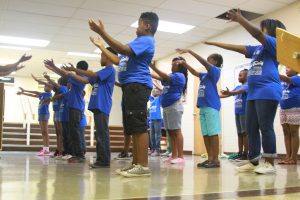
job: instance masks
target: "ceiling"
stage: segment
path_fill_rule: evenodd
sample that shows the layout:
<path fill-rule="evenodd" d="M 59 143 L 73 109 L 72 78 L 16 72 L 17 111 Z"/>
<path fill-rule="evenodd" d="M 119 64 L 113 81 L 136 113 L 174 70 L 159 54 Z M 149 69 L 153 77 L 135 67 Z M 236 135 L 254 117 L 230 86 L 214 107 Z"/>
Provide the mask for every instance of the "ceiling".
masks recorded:
<path fill-rule="evenodd" d="M 49 40 L 50 44 L 45 48 L 33 48 L 27 53 L 33 55 L 33 59 L 27 65 L 28 67 L 16 74 L 26 76 L 32 72 L 39 73 L 45 71 L 42 65 L 43 58 L 54 58 L 57 63 L 76 62 L 81 59 L 89 60 L 90 66 L 97 67 L 99 58 L 84 58 L 68 56 L 67 51 L 93 53 L 96 48 L 90 43 L 88 37 L 96 34 L 89 30 L 87 20 L 91 18 L 95 19 L 99 18 L 103 20 L 107 31 L 114 37 L 124 43 L 128 42 L 135 38 L 135 28 L 131 28 L 130 25 L 137 20 L 141 12 L 149 11 L 153 11 L 158 14 L 160 19 L 168 21 L 187 24 L 197 26 L 193 29 L 183 34 L 178 34 L 159 32 L 155 35 L 156 41 L 156 59 L 162 58 L 174 52 L 174 48 L 184 47 L 188 47 L 221 33 L 236 25 L 233 23 L 226 23 L 222 20 L 213 18 L 234 7 L 238 7 L 245 10 L 265 14 L 281 8 L 295 1 L 296 0 L 61 0 L 57 1 L 53 0 L 0 0 L 0 35 L 6 35 Z M 16 59 L 24 52 L 13 50 L 0 49 L 0 58 L 12 59 Z"/>

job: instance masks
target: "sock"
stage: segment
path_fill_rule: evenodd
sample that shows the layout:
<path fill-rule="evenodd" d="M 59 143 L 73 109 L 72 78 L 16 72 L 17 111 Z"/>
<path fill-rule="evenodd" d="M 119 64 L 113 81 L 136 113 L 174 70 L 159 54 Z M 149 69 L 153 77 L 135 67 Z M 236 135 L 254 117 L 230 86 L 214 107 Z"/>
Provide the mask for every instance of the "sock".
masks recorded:
<path fill-rule="evenodd" d="M 45 150 L 49 152 L 49 147 L 45 147 L 44 151 Z"/>
<path fill-rule="evenodd" d="M 43 148 L 44 152 L 46 149 L 45 145 Z"/>

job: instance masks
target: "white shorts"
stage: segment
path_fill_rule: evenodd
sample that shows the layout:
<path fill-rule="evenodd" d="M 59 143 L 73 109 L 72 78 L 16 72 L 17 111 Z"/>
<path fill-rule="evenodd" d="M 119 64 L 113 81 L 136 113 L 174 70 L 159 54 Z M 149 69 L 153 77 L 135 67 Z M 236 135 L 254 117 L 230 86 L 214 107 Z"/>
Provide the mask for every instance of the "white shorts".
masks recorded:
<path fill-rule="evenodd" d="M 163 108 L 163 117 L 165 129 L 170 130 L 174 130 L 181 129 L 181 122 L 184 108 L 183 107 L 181 100 L 179 100 L 170 106 Z"/>

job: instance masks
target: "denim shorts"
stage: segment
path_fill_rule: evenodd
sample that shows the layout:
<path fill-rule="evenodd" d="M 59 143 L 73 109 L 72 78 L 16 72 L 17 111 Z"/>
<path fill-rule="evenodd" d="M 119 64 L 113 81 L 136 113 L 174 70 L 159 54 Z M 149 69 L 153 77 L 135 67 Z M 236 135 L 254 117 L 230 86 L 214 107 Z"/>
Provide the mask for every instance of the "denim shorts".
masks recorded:
<path fill-rule="evenodd" d="M 50 117 L 50 114 L 39 114 L 38 117 L 38 121 L 48 121 Z"/>
<path fill-rule="evenodd" d="M 221 131 L 220 113 L 218 110 L 208 107 L 201 107 L 200 110 L 200 122 L 203 136 L 211 136 L 218 135 L 222 132 Z"/>
<path fill-rule="evenodd" d="M 54 121 L 56 122 L 60 122 L 61 120 L 60 119 L 60 115 L 59 111 L 55 111 L 54 114 Z"/>
<path fill-rule="evenodd" d="M 246 115 L 240 114 L 236 114 L 235 117 L 236 123 L 237 133 L 240 134 L 246 133 Z"/>

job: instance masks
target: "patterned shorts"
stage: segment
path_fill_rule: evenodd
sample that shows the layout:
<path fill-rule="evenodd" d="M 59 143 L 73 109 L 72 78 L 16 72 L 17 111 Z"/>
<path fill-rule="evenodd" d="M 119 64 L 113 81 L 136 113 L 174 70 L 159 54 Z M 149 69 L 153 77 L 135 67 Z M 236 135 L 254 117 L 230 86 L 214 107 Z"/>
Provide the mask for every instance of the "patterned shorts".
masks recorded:
<path fill-rule="evenodd" d="M 296 125 L 300 125 L 300 108 L 292 108 L 290 109 L 281 109 L 280 112 L 280 120 L 281 124 L 287 124 Z"/>

